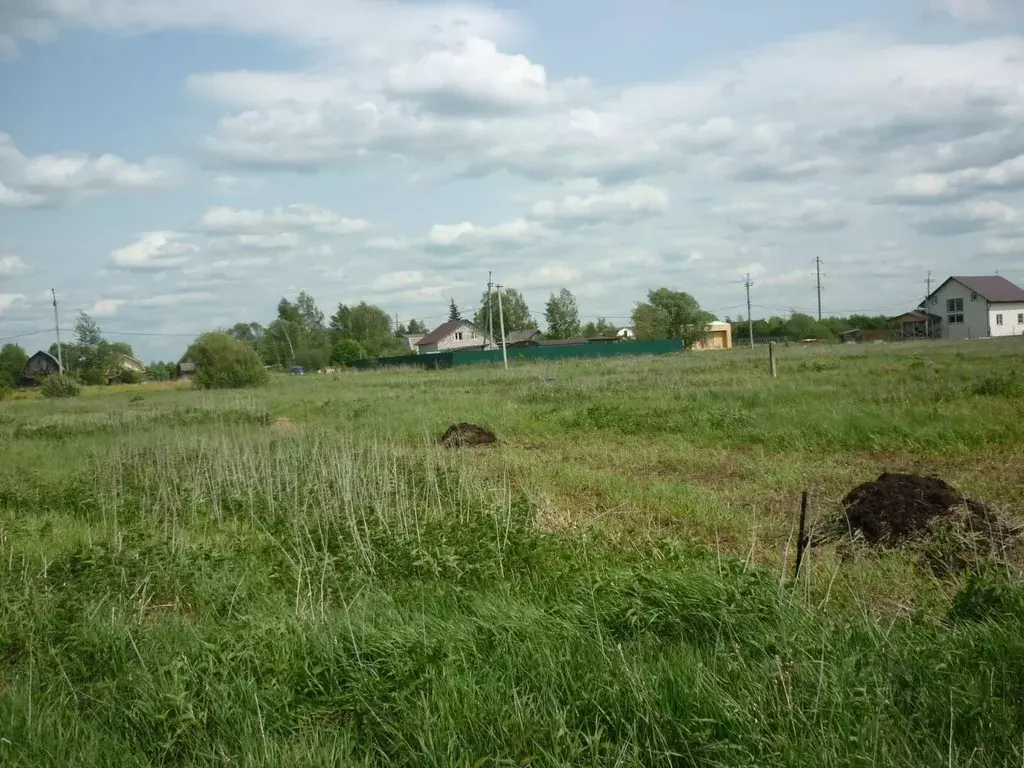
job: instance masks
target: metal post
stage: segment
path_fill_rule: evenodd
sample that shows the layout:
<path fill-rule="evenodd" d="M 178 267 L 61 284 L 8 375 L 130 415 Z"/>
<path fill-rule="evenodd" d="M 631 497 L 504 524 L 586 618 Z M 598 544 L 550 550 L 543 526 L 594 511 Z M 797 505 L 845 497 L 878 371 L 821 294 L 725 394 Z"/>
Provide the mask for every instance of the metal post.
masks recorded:
<path fill-rule="evenodd" d="M 927 294 L 924 303 L 924 312 L 926 320 L 926 339 L 931 339 L 930 326 L 930 314 L 928 309 L 930 296 L 931 296 L 931 284 L 932 282 L 931 271 L 929 271 L 926 281 L 927 289 Z"/>
<path fill-rule="evenodd" d="M 60 338 L 58 308 L 55 289 L 51 289 L 53 300 L 55 323 L 56 342 L 58 349 L 58 360 L 60 372 L 64 373 L 65 369 L 62 352 L 62 347 Z"/>
<path fill-rule="evenodd" d="M 497 285 L 498 304 L 499 312 L 500 331 L 502 339 L 501 344 L 504 366 L 506 370 L 508 369 L 507 350 L 506 342 L 503 319 L 503 311 L 501 295 L 502 286 Z"/>

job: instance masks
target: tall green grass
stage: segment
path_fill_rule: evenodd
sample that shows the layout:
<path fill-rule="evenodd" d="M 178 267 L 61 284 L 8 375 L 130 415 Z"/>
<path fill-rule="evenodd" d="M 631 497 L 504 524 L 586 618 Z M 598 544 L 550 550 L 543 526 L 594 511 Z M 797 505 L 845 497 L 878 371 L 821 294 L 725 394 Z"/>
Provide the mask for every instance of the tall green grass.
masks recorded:
<path fill-rule="evenodd" d="M 0 764 L 15 766 L 92 765 L 741 766 L 1004 766 L 1024 762 L 1024 592 L 1016 573 L 982 566 L 941 583 L 924 573 L 892 588 L 907 604 L 891 610 L 866 589 L 910 574 L 893 555 L 821 568 L 814 552 L 799 585 L 715 535 L 699 540 L 640 529 L 625 537 L 598 525 L 561 528 L 544 522 L 551 505 L 601 503 L 642 511 L 648 505 L 723 529 L 747 512 L 746 493 L 758 500 L 829 469 L 848 483 L 878 447 L 959 463 L 990 457 L 990 490 L 1014 499 L 1004 462 L 1020 458 L 1017 392 L 987 381 L 1014 363 L 1000 347 L 937 347 L 934 353 L 783 351 L 782 379 L 765 382 L 760 361 L 742 354 L 497 370 L 375 373 L 277 381 L 261 395 L 139 390 L 67 403 L 3 403 L 0 426 Z M 493 426 L 505 444 L 479 453 L 442 451 L 428 441 L 455 419 Z M 763 546 L 777 564 L 785 548 L 782 523 Z M 950 415 L 945 432 L 917 413 L 926 406 Z M 920 398 L 915 378 L 943 369 Z M 297 421 L 290 429 L 273 426 L 282 414 Z"/>

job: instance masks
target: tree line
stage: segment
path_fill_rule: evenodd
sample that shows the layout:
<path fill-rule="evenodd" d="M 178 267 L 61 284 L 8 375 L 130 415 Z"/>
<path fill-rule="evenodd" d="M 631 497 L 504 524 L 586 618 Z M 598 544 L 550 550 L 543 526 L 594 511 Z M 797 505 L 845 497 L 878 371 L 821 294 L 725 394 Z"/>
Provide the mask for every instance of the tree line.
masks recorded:
<path fill-rule="evenodd" d="M 257 322 L 239 322 L 224 332 L 255 350 L 264 365 L 282 368 L 301 366 L 310 370 L 350 364 L 353 360 L 410 354 L 404 337 L 427 333 L 430 329 L 417 318 L 399 322 L 383 308 L 364 302 L 348 305 L 341 303 L 328 319 L 309 293 L 302 291 L 293 301 L 283 297 L 277 305 L 275 318 L 265 326 Z M 648 292 L 646 301 L 635 304 L 629 321 L 638 339 L 677 338 L 691 348 L 707 335 L 707 325 L 718 318 L 702 308 L 692 294 L 663 287 Z M 743 316 L 731 321 L 734 343 L 743 343 L 752 324 L 755 339 L 801 340 L 810 338 L 833 342 L 841 332 L 853 328 L 864 330 L 890 327 L 886 316 L 856 315 L 818 319 L 795 311 L 787 316 L 774 316 L 749 322 Z M 119 362 L 124 355 L 135 357 L 131 344 L 106 340 L 99 325 L 84 312 L 77 315 L 72 340 L 63 344 L 64 367 L 84 384 L 101 384 L 116 373 L 131 381 L 133 374 L 120 371 Z M 592 338 L 614 336 L 619 327 L 602 317 L 582 322 L 576 297 L 568 288 L 551 293 L 543 308 L 546 339 Z M 506 333 L 540 329 L 522 293 L 514 288 L 502 289 L 500 316 Z M 29 355 L 19 344 L 9 343 L 0 348 L 0 388 L 11 388 L 17 385 Z M 499 312 L 496 293 L 483 292 L 470 320 L 499 338 Z M 153 361 L 147 367 L 147 379 L 168 380 L 176 374 L 176 362 Z M 462 320 L 462 312 L 454 299 L 449 300 L 447 320 Z M 48 351 L 57 357 L 56 343 Z"/>

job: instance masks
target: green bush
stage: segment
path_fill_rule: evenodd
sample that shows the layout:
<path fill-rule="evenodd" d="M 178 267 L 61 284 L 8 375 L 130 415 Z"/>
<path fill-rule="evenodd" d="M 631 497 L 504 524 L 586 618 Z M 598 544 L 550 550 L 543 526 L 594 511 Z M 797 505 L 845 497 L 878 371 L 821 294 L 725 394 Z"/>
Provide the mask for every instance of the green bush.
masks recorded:
<path fill-rule="evenodd" d="M 80 394 L 81 388 L 78 382 L 68 375 L 50 375 L 44 380 L 41 386 L 41 392 L 44 397 L 49 399 L 74 397 Z"/>
<path fill-rule="evenodd" d="M 13 391 L 12 388 L 4 385 L 0 385 L 0 401 L 5 400 L 11 393 Z"/>
<path fill-rule="evenodd" d="M 117 375 L 121 383 L 126 384 L 140 384 L 143 380 L 143 375 L 137 371 L 131 370 L 123 370 Z"/>
<path fill-rule="evenodd" d="M 187 357 L 194 362 L 196 368 L 193 378 L 193 385 L 198 388 L 206 389 L 244 388 L 265 385 L 269 379 L 269 375 L 255 350 L 251 347 L 227 334 L 218 332 L 211 332 L 202 335 L 188 348 Z"/>
<path fill-rule="evenodd" d="M 331 358 L 331 363 L 337 365 L 348 365 L 353 361 L 367 358 L 369 356 L 366 350 L 358 341 L 351 339 L 345 339 L 338 342 L 333 348 Z"/>

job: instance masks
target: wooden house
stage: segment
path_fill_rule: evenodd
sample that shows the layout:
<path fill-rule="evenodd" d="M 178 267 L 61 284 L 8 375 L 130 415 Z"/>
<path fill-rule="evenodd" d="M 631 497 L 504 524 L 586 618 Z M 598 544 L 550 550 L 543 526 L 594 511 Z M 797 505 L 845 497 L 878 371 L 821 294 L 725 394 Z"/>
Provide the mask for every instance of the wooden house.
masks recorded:
<path fill-rule="evenodd" d="M 24 367 L 19 382 L 19 386 L 25 387 L 38 386 L 46 376 L 62 373 L 62 369 L 58 360 L 48 352 L 39 350 L 29 358 Z"/>

